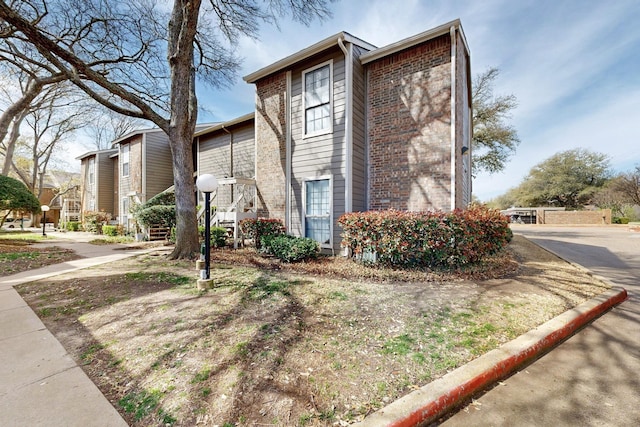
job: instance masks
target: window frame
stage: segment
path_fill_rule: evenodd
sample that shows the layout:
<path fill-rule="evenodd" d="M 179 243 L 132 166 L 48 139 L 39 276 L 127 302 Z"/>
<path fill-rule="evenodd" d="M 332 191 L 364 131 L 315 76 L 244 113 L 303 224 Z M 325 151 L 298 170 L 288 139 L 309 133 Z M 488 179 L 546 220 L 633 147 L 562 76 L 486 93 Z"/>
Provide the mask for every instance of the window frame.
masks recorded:
<path fill-rule="evenodd" d="M 95 185 L 95 167 L 96 161 L 95 157 L 92 157 L 88 159 L 87 166 L 87 182 L 88 186 L 91 190 L 92 191 Z"/>
<path fill-rule="evenodd" d="M 333 60 L 331 59 L 321 63 L 302 71 L 301 92 L 302 90 L 302 116 L 303 138 L 307 138 L 316 136 L 329 134 L 333 133 L 333 87 L 334 83 L 333 68 Z M 329 108 L 329 123 L 328 128 L 324 128 L 318 131 L 308 132 L 307 127 L 307 109 L 315 108 L 326 104 L 324 103 L 312 106 L 307 106 L 306 97 L 306 90 L 307 76 L 327 66 L 329 67 L 329 100 L 328 104 Z"/>
<path fill-rule="evenodd" d="M 130 176 L 130 144 L 126 143 L 128 144 L 122 144 L 121 147 L 122 171 L 122 177 L 126 177 Z M 125 164 L 126 166 L 126 174 L 125 171 Z"/>
<path fill-rule="evenodd" d="M 333 220 L 334 215 L 333 175 L 324 175 L 322 176 L 304 178 L 302 184 L 303 195 L 302 202 L 302 226 L 303 236 L 307 238 L 307 218 L 312 217 L 321 218 L 326 216 L 328 218 L 329 226 L 329 243 L 318 242 L 321 248 L 326 248 L 333 249 L 334 238 L 333 235 L 334 231 Z M 329 193 L 329 213 L 326 215 L 307 215 L 307 182 L 314 182 L 323 181 L 328 181 L 329 185 L 328 191 Z"/>

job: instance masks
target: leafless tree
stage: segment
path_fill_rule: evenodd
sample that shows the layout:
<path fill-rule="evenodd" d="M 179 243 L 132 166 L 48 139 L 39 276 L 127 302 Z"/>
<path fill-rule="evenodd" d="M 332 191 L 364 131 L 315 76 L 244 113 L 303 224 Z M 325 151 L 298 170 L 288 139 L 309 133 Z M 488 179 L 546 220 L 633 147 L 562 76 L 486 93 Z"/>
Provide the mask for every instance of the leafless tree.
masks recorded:
<path fill-rule="evenodd" d="M 42 193 L 46 174 L 54 153 L 60 148 L 62 143 L 77 130 L 85 125 L 88 118 L 75 104 L 76 102 L 71 95 L 74 90 L 66 85 L 61 84 L 50 87 L 39 97 L 24 120 L 29 133 L 24 139 L 18 150 L 18 156 L 14 156 L 11 163 L 13 169 L 30 190 L 39 197 Z"/>
<path fill-rule="evenodd" d="M 92 113 L 93 118 L 84 130 L 91 139 L 92 145 L 96 150 L 102 150 L 111 148 L 112 142 L 137 129 L 143 127 L 143 121 L 119 114 L 104 108 L 97 108 Z"/>
<path fill-rule="evenodd" d="M 288 14 L 300 22 L 308 23 L 315 18 L 328 16 L 328 0 L 207 0 L 174 0 L 170 11 L 166 13 L 152 0 L 26 0 L 18 1 L 0 0 L 0 34 L 29 41 L 43 58 L 96 101 L 118 113 L 151 121 L 168 135 L 172 152 L 177 216 L 176 244 L 172 258 L 191 258 L 198 252 L 198 237 L 196 220 L 191 146 L 197 117 L 196 74 L 202 82 L 218 86 L 227 84 L 237 71 L 239 62 L 233 52 L 233 45 L 240 36 L 257 37 L 260 23 L 277 24 L 278 19 Z"/>

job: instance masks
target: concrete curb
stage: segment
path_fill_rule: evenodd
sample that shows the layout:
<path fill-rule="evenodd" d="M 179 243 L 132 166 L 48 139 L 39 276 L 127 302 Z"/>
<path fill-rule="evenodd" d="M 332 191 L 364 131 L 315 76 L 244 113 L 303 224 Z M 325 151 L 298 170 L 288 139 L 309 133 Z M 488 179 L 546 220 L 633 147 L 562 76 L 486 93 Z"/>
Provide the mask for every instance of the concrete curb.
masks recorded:
<path fill-rule="evenodd" d="M 572 335 L 579 329 L 627 298 L 626 289 L 616 287 L 552 319 L 540 326 L 501 346 L 392 403 L 369 416 L 356 425 L 362 427 L 374 426 L 405 427 L 421 425 L 432 422 L 471 396 L 512 373 L 525 364 L 539 357 Z"/>

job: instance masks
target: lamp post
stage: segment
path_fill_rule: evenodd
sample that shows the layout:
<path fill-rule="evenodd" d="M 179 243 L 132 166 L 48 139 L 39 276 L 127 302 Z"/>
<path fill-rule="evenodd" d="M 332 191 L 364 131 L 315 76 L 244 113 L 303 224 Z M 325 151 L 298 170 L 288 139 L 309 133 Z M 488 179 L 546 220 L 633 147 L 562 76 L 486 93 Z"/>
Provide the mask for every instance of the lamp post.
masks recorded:
<path fill-rule="evenodd" d="M 203 174 L 198 177 L 196 181 L 196 185 L 199 190 L 204 193 L 205 199 L 205 266 L 204 275 L 201 271 L 201 280 L 210 280 L 210 194 L 218 188 L 218 180 L 212 174 Z"/>
<path fill-rule="evenodd" d="M 43 205 L 42 204 L 41 209 L 43 213 L 43 225 L 42 236 L 45 237 L 46 237 L 45 229 L 46 225 L 46 212 L 50 210 L 50 209 L 48 205 Z"/>

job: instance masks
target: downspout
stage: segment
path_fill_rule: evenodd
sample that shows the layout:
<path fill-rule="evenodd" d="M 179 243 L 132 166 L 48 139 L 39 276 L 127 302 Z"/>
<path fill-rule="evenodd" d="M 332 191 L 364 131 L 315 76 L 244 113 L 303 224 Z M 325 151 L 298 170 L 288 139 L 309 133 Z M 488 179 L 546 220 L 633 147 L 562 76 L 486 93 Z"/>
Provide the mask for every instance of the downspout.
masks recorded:
<path fill-rule="evenodd" d="M 285 114 L 285 142 L 286 146 L 285 151 L 285 216 L 285 226 L 288 234 L 291 234 L 291 213 L 292 205 L 291 201 L 292 183 L 292 132 L 291 128 L 292 114 L 291 92 L 292 88 L 292 75 L 291 71 L 286 71 Z"/>
<path fill-rule="evenodd" d="M 353 141 L 352 118 L 353 99 L 352 52 L 352 44 L 349 44 L 349 50 L 344 46 L 344 36 L 338 37 L 338 44 L 345 56 L 345 84 L 346 88 L 345 107 L 345 139 L 346 151 L 345 155 L 346 163 L 345 192 L 345 213 L 352 212 L 353 208 Z"/>
<path fill-rule="evenodd" d="M 456 129 L 456 31 L 455 26 L 450 26 L 451 46 L 451 131 L 451 184 L 451 197 L 451 207 L 452 212 L 456 207 L 456 165 L 457 161 L 456 156 L 457 152 Z"/>

